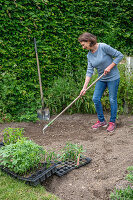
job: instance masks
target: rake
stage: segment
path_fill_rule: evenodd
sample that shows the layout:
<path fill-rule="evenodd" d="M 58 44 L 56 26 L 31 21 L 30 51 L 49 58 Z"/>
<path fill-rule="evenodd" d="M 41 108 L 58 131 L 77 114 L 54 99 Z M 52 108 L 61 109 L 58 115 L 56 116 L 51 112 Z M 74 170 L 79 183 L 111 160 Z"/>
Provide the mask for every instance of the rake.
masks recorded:
<path fill-rule="evenodd" d="M 72 102 L 60 113 L 52 120 L 46 125 L 44 126 L 43 131 L 43 135 L 44 133 L 44 132 L 56 119 L 60 116 L 69 108 L 83 95 L 80 95 Z M 87 91 L 99 80 L 104 76 L 104 73 L 94 81 L 85 91 Z"/>

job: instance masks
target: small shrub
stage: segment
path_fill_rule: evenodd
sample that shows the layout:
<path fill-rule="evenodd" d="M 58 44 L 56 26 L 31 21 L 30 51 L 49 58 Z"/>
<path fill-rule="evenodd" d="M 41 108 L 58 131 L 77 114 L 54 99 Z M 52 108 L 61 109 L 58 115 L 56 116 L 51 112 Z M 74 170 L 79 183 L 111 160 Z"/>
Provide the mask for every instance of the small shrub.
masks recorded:
<path fill-rule="evenodd" d="M 19 140 L 21 140 L 24 136 L 23 137 L 24 129 L 22 128 L 13 128 L 7 127 L 9 128 L 4 129 L 3 134 L 4 140 L 3 140 L 5 145 L 13 144 L 17 142 Z"/>
<path fill-rule="evenodd" d="M 59 113 L 73 101 L 78 97 L 83 86 L 84 80 L 80 81 L 76 83 L 73 78 L 69 78 L 67 77 L 65 78 L 61 77 L 57 78 L 59 79 L 55 79 L 54 84 L 48 89 L 47 93 L 47 97 L 48 97 L 45 101 L 48 107 L 49 107 L 52 114 Z M 92 101 L 92 96 L 94 89 L 94 87 L 86 93 L 86 95 L 76 101 L 66 112 L 70 114 L 77 113 L 84 113 L 88 112 L 91 113 L 95 113 L 95 109 L 94 105 Z"/>
<path fill-rule="evenodd" d="M 76 85 L 73 79 L 67 78 L 58 77 L 60 78 L 56 79 L 55 79 L 54 83 L 51 87 L 47 92 L 47 97 L 46 102 L 52 113 L 55 113 L 63 111 L 61 110 L 63 109 L 74 100 L 75 95 L 76 91 L 75 92 Z"/>
<path fill-rule="evenodd" d="M 6 113 L 6 114 L 2 112 L 2 109 L 0 109 L 0 123 L 11 122 L 12 121 L 12 117 L 10 113 Z M 1 100 L 0 103 L 1 104 L 2 104 Z"/>

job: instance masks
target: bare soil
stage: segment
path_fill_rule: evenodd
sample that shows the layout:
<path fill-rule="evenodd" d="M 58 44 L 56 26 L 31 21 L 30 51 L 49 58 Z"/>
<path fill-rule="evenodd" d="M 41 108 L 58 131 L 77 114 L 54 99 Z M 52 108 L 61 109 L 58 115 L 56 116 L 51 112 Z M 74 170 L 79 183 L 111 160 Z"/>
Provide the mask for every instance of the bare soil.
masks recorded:
<path fill-rule="evenodd" d="M 2 132 L 6 127 L 25 128 L 25 136 L 30 138 L 38 144 L 43 146 L 47 149 L 53 149 L 57 152 L 63 147 L 64 147 L 67 141 L 80 144 L 86 151 L 84 155 L 92 159 L 91 163 L 90 163 L 85 166 L 78 169 L 73 170 L 67 174 L 61 177 L 53 176 L 46 180 L 43 184 L 47 191 L 51 192 L 58 196 L 62 200 L 109 200 L 110 192 L 114 190 L 114 188 L 122 188 L 126 187 L 128 183 L 125 179 L 127 172 L 127 167 L 133 165 L 133 116 L 124 115 L 120 116 L 117 122 L 117 127 L 114 133 L 108 134 L 105 128 L 101 128 L 95 131 L 90 128 L 97 120 L 97 115 L 79 114 L 75 114 L 73 115 L 66 115 L 60 116 L 45 132 L 45 136 L 42 131 L 42 130 L 46 122 L 26 123 L 25 122 L 19 123 L 10 123 L 0 124 L 0 140 L 2 140 Z M 109 115 L 105 115 L 107 121 L 109 121 Z"/>

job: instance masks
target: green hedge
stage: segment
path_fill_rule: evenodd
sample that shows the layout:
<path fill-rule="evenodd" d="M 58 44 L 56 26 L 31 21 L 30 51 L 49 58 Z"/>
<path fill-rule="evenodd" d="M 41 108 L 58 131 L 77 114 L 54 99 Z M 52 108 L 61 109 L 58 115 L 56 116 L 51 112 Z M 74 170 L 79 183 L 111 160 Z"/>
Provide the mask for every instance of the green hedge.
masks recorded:
<path fill-rule="evenodd" d="M 7 78 L 11 80 L 13 83 L 17 83 L 16 80 L 12 78 L 11 74 L 6 74 L 2 77 L 4 82 L 3 87 L 2 99 L 0 99 L 0 103 L 3 109 L 0 115 L 0 122 L 4 122 L 12 120 L 19 121 L 37 121 L 37 114 L 36 110 L 40 107 L 40 101 L 35 99 L 36 94 L 32 92 L 28 94 L 18 86 L 16 92 L 16 96 L 13 92 L 15 88 L 13 84 L 8 85 Z M 75 81 L 72 76 L 70 76 L 55 78 L 54 82 L 50 85 L 45 94 L 44 100 L 46 105 L 50 110 L 50 114 L 56 114 L 60 112 L 74 100 L 79 94 L 84 82 L 85 70 L 81 72 L 80 68 L 75 77 L 79 81 Z M 125 65 L 120 63 L 119 67 L 121 78 L 118 93 L 118 114 L 122 114 L 125 112 L 124 107 L 128 107 L 130 114 L 133 114 L 133 109 L 132 111 L 133 103 L 133 91 L 132 87 L 133 83 L 133 76 L 129 77 L 125 75 Z M 92 113 L 92 114 L 96 113 L 94 105 L 92 98 L 95 86 L 94 86 L 88 91 L 87 91 L 86 95 L 74 103 L 72 107 L 65 112 L 70 114 L 77 113 Z M 106 90 L 103 95 L 102 100 L 103 107 L 105 112 L 110 112 L 110 105 L 109 101 L 108 90 Z M 92 76 L 91 82 L 97 79 L 97 74 Z M 23 99 L 23 94 L 26 99 Z M 27 102 L 26 100 L 27 97 Z"/>
<path fill-rule="evenodd" d="M 15 120 L 17 115 L 22 121 L 25 117 L 25 112 L 27 116 L 26 119 L 33 120 L 37 109 L 40 105 L 40 97 L 39 84 L 37 72 L 37 67 L 33 39 L 36 38 L 40 65 L 42 78 L 42 83 L 44 90 L 44 96 L 47 97 L 46 95 L 49 89 L 54 82 L 55 78 L 59 77 L 63 78 L 68 77 L 72 78 L 77 83 L 82 76 L 84 78 L 87 65 L 86 58 L 87 51 L 83 51 L 77 39 L 80 34 L 86 31 L 90 32 L 98 36 L 98 42 L 106 42 L 119 50 L 126 55 L 133 55 L 132 45 L 133 37 L 131 34 L 132 30 L 132 17 L 131 0 L 114 0 L 110 1 L 104 0 L 99 0 L 98 2 L 91 0 L 87 1 L 71 0 L 49 0 L 22 0 L 24 1 L 16 0 L 0 0 L 0 19 L 2 23 L 0 25 L 1 32 L 0 45 L 0 97 L 0 112 L 2 118 L 9 118 L 14 116 Z"/>

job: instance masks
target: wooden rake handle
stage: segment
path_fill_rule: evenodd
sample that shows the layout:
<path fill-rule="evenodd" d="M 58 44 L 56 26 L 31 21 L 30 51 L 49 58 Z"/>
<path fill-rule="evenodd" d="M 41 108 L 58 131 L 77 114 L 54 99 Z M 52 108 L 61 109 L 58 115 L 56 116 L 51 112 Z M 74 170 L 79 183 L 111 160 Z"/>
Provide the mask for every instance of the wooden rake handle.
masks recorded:
<path fill-rule="evenodd" d="M 45 126 L 44 125 L 43 132 L 44 134 L 44 130 L 49 126 L 61 115 L 69 108 L 83 95 L 80 95 L 72 102 L 60 113 L 52 120 Z M 104 76 L 104 73 L 94 81 L 85 91 L 89 90 L 94 84 Z"/>

